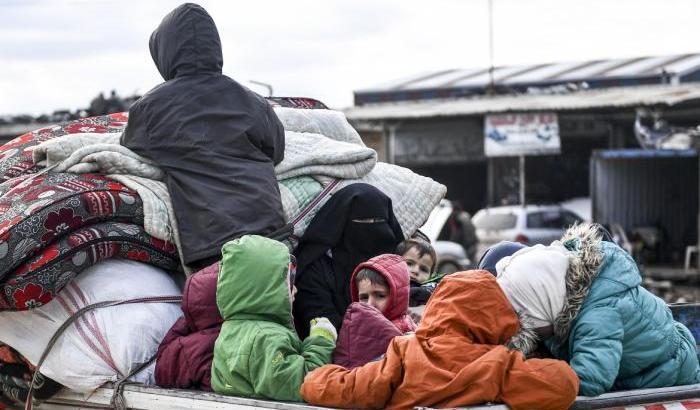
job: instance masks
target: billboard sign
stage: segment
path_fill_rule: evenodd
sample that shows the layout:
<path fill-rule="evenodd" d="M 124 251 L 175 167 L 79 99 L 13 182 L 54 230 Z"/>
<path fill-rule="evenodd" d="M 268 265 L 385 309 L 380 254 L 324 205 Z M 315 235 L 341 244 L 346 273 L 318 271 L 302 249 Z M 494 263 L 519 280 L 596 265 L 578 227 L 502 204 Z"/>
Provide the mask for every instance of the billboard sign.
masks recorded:
<path fill-rule="evenodd" d="M 485 136 L 484 143 L 485 156 L 489 157 L 560 154 L 560 145 L 559 127 L 556 113 L 526 113 L 524 114 L 509 114 L 489 115 L 485 116 L 484 131 Z"/>

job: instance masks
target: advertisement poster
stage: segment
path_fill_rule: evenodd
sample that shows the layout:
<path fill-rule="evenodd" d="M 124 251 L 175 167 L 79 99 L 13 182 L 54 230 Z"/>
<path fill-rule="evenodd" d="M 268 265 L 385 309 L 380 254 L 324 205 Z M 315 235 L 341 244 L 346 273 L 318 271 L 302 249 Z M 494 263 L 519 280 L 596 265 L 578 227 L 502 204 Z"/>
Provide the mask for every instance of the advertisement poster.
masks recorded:
<path fill-rule="evenodd" d="M 521 156 L 555 154 L 560 154 L 560 141 L 558 120 L 556 113 L 528 113 L 524 114 L 513 114 L 489 115 L 485 117 L 484 131 L 485 135 L 484 145 L 485 155 L 489 157 L 510 156 Z"/>

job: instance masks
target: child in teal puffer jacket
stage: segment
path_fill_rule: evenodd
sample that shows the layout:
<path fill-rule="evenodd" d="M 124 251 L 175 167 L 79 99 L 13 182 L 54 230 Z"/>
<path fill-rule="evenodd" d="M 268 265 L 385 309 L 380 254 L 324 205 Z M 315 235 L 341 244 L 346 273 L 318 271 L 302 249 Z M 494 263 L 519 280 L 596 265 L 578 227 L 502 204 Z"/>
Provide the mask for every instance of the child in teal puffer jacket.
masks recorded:
<path fill-rule="evenodd" d="M 596 396 L 612 389 L 619 390 L 664 387 L 700 383 L 696 342 L 688 329 L 674 320 L 666 304 L 641 286 L 641 276 L 633 259 L 614 243 L 602 241 L 595 225 L 583 224 L 569 229 L 560 242 L 523 249 L 499 261 L 496 266 L 498 282 L 515 309 L 532 321 L 555 357 L 568 361 L 580 379 L 579 395 Z"/>

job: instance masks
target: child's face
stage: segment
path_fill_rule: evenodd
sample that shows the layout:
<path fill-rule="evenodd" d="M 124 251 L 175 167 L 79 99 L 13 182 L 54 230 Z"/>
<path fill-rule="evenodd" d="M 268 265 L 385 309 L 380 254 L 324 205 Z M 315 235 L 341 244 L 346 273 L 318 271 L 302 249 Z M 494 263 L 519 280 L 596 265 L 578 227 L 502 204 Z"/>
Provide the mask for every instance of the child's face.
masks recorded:
<path fill-rule="evenodd" d="M 421 256 L 420 257 L 417 248 L 411 246 L 403 256 L 408 266 L 411 280 L 421 283 L 429 279 L 432 265 L 433 267 L 434 262 L 430 254 L 426 253 Z"/>
<path fill-rule="evenodd" d="M 383 312 L 387 305 L 389 296 L 389 291 L 388 287 L 378 284 L 373 283 L 367 279 L 363 279 L 358 284 L 358 297 L 360 302 L 368 304 L 374 307 L 381 312 Z"/>

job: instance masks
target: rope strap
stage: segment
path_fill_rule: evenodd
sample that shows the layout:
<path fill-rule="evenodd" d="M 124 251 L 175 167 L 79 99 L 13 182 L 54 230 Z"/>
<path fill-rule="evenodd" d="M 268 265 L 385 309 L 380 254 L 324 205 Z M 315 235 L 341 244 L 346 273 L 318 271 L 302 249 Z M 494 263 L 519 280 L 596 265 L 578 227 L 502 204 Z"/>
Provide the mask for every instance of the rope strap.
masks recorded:
<path fill-rule="evenodd" d="M 78 319 L 88 312 L 98 309 L 116 306 L 141 303 L 181 303 L 182 296 L 158 296 L 156 297 L 146 297 L 122 300 L 116 300 L 99 302 L 83 307 L 77 311 L 71 316 L 56 330 L 51 338 L 37 363 L 29 386 L 27 398 L 25 404 L 25 410 L 32 410 L 32 403 L 34 387 L 38 383 L 40 375 L 39 371 L 41 366 L 64 331 Z M 126 404 L 122 394 L 123 386 L 128 378 L 139 372 L 149 365 L 155 360 L 155 356 L 148 361 L 135 369 L 121 379 L 116 382 L 114 392 L 115 392 L 111 402 L 113 406 L 120 405 L 119 409 L 126 409 Z"/>

